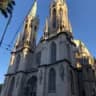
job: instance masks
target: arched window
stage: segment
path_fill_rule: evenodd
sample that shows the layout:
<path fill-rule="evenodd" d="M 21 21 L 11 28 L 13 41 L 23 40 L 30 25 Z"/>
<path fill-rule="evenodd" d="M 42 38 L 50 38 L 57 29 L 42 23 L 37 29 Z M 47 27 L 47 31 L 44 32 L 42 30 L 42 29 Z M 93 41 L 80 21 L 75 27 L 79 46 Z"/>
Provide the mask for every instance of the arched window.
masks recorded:
<path fill-rule="evenodd" d="M 51 47 L 51 54 L 50 59 L 51 57 L 51 63 L 57 62 L 56 61 L 56 43 L 52 42 L 51 45 L 50 49 Z"/>
<path fill-rule="evenodd" d="M 37 26 L 34 26 L 34 30 L 36 33 L 37 29 Z"/>
<path fill-rule="evenodd" d="M 60 20 L 60 29 L 62 32 L 63 25 L 62 24 L 62 20 L 63 12 L 62 8 L 60 8 L 59 12 L 60 18 L 59 16 Z"/>
<path fill-rule="evenodd" d="M 71 60 L 71 49 L 69 44 L 66 44 L 67 56 L 68 59 Z"/>
<path fill-rule="evenodd" d="M 64 67 L 65 66 L 61 65 L 59 70 L 60 74 L 61 80 L 64 81 Z"/>
<path fill-rule="evenodd" d="M 56 90 L 56 72 L 54 68 L 51 68 L 49 72 L 48 83 L 48 92 L 55 92 Z"/>
<path fill-rule="evenodd" d="M 56 61 L 56 45 L 53 41 L 51 44 L 51 54 L 50 59 L 51 57 L 51 63 L 57 62 Z"/>
<path fill-rule="evenodd" d="M 16 70 L 18 70 L 19 65 L 20 61 L 20 54 L 17 54 L 15 66 L 16 66 L 15 69 Z"/>
<path fill-rule="evenodd" d="M 54 7 L 53 12 L 53 28 L 56 28 L 56 9 Z"/>
<path fill-rule="evenodd" d="M 73 73 L 74 72 L 70 71 L 70 75 L 71 85 L 71 91 L 73 95 L 75 93 L 74 84 L 74 80 Z"/>
<path fill-rule="evenodd" d="M 8 96 L 12 96 L 12 94 L 14 86 L 15 81 L 15 77 L 13 77 L 10 82 L 8 90 Z"/>
<path fill-rule="evenodd" d="M 40 50 L 37 54 L 36 52 L 36 61 L 37 65 L 40 65 L 41 61 L 41 52 Z"/>
<path fill-rule="evenodd" d="M 37 88 L 37 78 L 38 77 L 34 76 L 30 78 L 27 82 L 24 92 L 24 96 L 36 96 Z"/>
<path fill-rule="evenodd" d="M 63 11 L 62 8 L 60 8 L 59 12 L 61 19 L 63 15 Z"/>

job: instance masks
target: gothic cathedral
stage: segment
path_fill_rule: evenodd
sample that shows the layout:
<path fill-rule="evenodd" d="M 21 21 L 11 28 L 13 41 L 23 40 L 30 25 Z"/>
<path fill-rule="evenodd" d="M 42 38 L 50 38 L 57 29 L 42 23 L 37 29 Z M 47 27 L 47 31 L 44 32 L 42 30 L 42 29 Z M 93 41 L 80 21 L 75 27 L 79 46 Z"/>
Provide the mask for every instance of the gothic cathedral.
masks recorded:
<path fill-rule="evenodd" d="M 79 40 L 74 40 L 72 32 L 72 30 L 70 22 L 68 18 L 68 10 L 66 2 L 66 0 L 50 0 L 52 1 L 50 5 L 50 12 L 48 18 L 47 18 L 45 23 L 43 36 L 41 38 L 38 44 L 36 44 L 36 36 L 39 26 L 39 17 L 36 15 L 37 11 L 37 0 L 34 0 L 34 3 L 31 10 L 24 23 L 24 27 L 22 32 L 19 34 L 17 39 L 13 50 L 11 53 L 11 58 L 10 63 L 7 74 L 6 75 L 3 88 L 0 96 L 96 96 L 96 87 L 94 79 L 94 73 L 93 66 L 94 62 L 93 58 L 88 50 L 83 43 Z"/>

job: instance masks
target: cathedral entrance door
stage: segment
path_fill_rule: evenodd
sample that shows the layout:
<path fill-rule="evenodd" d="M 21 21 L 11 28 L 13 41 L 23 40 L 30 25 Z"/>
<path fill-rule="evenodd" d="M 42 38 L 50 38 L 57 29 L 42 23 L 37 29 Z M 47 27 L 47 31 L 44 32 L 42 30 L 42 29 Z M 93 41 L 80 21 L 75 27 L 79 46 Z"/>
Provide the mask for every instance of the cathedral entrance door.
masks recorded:
<path fill-rule="evenodd" d="M 26 92 L 25 96 L 36 96 L 37 84 L 37 77 L 34 76 L 30 78 L 27 82 L 27 83 L 25 90 L 25 94 Z"/>

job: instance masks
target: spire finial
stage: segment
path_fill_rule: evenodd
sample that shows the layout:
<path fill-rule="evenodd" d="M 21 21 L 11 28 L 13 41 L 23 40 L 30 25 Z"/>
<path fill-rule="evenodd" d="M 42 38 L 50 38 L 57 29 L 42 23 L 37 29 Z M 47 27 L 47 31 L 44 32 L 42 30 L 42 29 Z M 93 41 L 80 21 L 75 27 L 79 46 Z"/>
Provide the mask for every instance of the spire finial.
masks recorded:
<path fill-rule="evenodd" d="M 35 18 L 36 17 L 37 9 L 37 0 L 34 0 L 34 2 L 31 10 L 29 14 L 30 17 Z"/>
<path fill-rule="evenodd" d="M 64 2 L 66 1 L 64 0 L 55 0 L 53 1 L 58 2 L 59 1 L 63 3 Z"/>
<path fill-rule="evenodd" d="M 48 19 L 47 17 L 45 24 L 45 30 L 44 31 L 45 33 L 48 32 Z"/>
<path fill-rule="evenodd" d="M 44 32 L 44 38 L 47 39 L 48 37 L 48 18 L 47 18 L 45 23 Z"/>

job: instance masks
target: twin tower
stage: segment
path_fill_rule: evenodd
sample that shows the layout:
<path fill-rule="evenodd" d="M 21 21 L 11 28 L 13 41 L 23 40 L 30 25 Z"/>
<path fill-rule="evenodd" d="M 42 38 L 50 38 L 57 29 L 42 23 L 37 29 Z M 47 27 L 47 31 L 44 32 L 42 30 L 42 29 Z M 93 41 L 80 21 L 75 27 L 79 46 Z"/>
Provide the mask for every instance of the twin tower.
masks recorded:
<path fill-rule="evenodd" d="M 49 16 L 46 20 L 44 28 L 44 32 L 37 46 L 36 43 L 36 36 L 38 29 L 39 23 L 39 19 L 36 14 L 37 8 L 37 0 L 34 0 L 34 2 L 31 10 L 24 23 L 24 27 L 22 32 L 19 35 L 17 39 L 13 50 L 11 54 L 11 58 L 9 68 L 5 78 L 4 85 L 0 96 L 79 96 L 77 85 L 74 84 L 76 78 L 74 75 L 74 70 L 76 66 L 75 58 L 74 57 L 74 53 L 75 45 L 73 41 L 72 30 L 70 22 L 68 18 L 68 11 L 67 7 L 66 2 L 65 0 L 51 0 L 50 11 Z"/>

